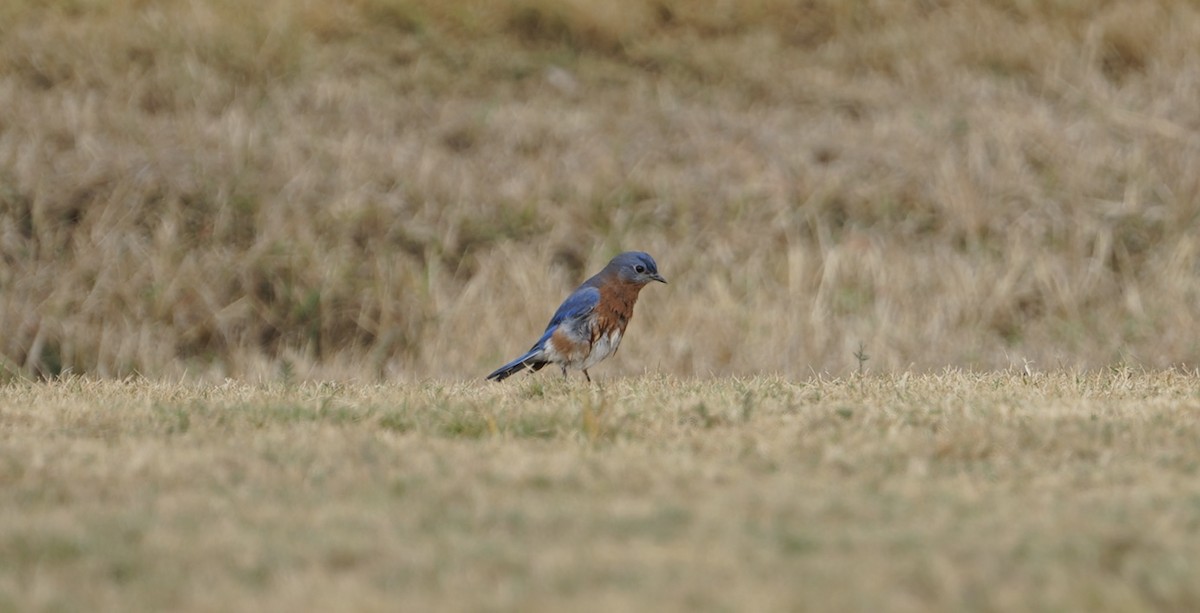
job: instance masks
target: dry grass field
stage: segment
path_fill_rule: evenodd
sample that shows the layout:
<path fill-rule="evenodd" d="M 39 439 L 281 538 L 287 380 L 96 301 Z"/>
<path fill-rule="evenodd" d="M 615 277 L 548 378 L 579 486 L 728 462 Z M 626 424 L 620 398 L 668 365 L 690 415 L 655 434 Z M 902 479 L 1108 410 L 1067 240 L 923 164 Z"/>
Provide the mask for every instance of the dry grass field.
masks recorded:
<path fill-rule="evenodd" d="M 602 374 L 839 376 L 857 369 L 852 353 L 862 342 L 876 372 L 936 372 L 943 368 L 1093 368 L 1122 363 L 1160 368 L 1200 362 L 1200 172 L 1200 7 L 1194 1 L 620 0 L 593 3 L 574 0 L 264 0 L 7 0 L 0 5 L 0 352 L 7 373 L 165 376 L 418 380 L 424 377 L 478 377 L 529 345 L 564 294 L 617 251 L 637 248 L 654 254 L 672 285 L 646 294 L 621 355 L 597 371 Z"/>
<path fill-rule="evenodd" d="M 0 0 L 0 611 L 835 611 L 1197 611 L 1200 596 L 1200 3 L 1187 0 Z M 564 295 L 617 251 L 648 250 L 671 283 L 646 290 L 619 354 L 592 371 L 596 385 L 546 372 L 493 385 L 480 378 L 530 345 Z"/>
<path fill-rule="evenodd" d="M 525 377 L 516 384 L 182 384 L 71 378 L 56 383 L 12 382 L 0 388 L 0 611 L 799 611 L 1193 611 L 1200 607 L 1200 397 L 1195 373 L 1113 371 L 1096 374 L 942 373 L 793 381 L 777 378 L 704 380 L 634 376 L 594 387 Z"/>

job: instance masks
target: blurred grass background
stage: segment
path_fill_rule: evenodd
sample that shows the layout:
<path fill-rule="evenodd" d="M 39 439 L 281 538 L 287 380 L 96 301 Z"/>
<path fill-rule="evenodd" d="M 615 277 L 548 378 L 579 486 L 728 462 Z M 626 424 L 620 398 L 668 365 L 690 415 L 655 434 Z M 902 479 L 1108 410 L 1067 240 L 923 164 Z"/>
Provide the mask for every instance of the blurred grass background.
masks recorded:
<path fill-rule="evenodd" d="M 9 0 L 0 5 L 0 350 L 5 373 L 52 375 L 67 371 L 102 376 L 477 377 L 529 346 L 565 293 L 619 250 L 640 249 L 654 254 L 671 285 L 646 291 L 620 355 L 600 369 L 608 375 L 649 371 L 683 375 L 842 372 L 858 368 L 853 352 L 862 344 L 875 371 L 969 368 L 1197 365 L 1200 360 L 1198 220 L 1200 216 L 1200 7 L 1195 1 L 616 0 L 600 3 L 571 0 L 264 0 Z"/>

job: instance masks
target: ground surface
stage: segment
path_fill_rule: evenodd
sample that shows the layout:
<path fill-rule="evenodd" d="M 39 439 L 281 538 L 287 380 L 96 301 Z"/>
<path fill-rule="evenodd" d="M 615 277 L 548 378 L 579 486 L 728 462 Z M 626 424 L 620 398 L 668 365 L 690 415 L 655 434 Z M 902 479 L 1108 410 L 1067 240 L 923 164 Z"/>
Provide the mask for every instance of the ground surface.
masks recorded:
<path fill-rule="evenodd" d="M 969 373 L 807 380 L 631 378 L 591 386 L 541 375 L 500 386 L 473 382 L 388 385 L 201 385 L 71 379 L 54 383 L 13 382 L 0 389 L 0 610 L 315 610 L 861 610 L 961 611 L 968 610 L 1194 610 L 1200 606 L 1200 452 L 1200 395 L 1195 374 L 1114 370 L 1097 374 Z"/>

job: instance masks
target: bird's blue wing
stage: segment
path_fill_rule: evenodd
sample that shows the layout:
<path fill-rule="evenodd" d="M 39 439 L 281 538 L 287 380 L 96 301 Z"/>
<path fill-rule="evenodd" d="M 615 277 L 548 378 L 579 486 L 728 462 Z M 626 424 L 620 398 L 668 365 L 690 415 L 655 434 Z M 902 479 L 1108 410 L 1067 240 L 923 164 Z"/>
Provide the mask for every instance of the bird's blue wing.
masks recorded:
<path fill-rule="evenodd" d="M 560 324 L 567 323 L 568 328 L 574 330 L 578 328 L 579 324 L 587 318 L 599 303 L 600 297 L 600 291 L 593 287 L 581 287 L 571 294 L 560 306 L 554 314 L 541 337 L 534 343 L 526 357 L 539 352 Z"/>
<path fill-rule="evenodd" d="M 600 301 L 600 292 L 596 287 L 584 286 L 572 293 L 560 306 L 554 314 L 544 333 L 526 353 L 488 375 L 487 380 L 502 380 L 523 369 L 529 368 L 536 371 L 549 362 L 544 351 L 547 342 L 560 325 L 566 325 L 568 333 L 572 336 L 579 336 L 585 323 Z"/>
<path fill-rule="evenodd" d="M 600 291 L 594 287 L 581 287 L 567 297 L 554 314 L 545 331 L 549 332 L 564 321 L 581 319 L 587 317 L 596 307 L 600 300 Z"/>

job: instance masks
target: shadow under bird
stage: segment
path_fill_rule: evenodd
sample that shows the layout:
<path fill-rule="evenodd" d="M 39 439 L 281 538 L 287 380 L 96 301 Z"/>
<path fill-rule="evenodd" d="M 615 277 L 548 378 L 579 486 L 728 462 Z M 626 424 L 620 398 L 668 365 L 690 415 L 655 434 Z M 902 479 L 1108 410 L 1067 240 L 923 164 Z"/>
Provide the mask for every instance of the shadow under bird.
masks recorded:
<path fill-rule="evenodd" d="M 641 289 L 652 281 L 668 283 L 659 273 L 654 259 L 648 253 L 632 251 L 618 254 L 600 272 L 583 282 L 557 309 L 543 334 L 526 353 L 488 375 L 487 380 L 500 381 L 524 369 L 537 371 L 549 363 L 558 365 L 566 378 L 568 368 L 581 370 L 590 384 L 588 369 L 616 352 L 630 319 Z"/>

